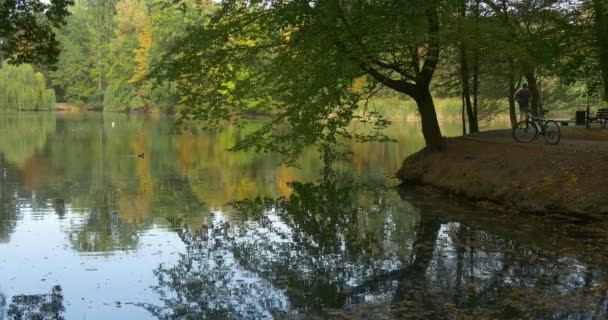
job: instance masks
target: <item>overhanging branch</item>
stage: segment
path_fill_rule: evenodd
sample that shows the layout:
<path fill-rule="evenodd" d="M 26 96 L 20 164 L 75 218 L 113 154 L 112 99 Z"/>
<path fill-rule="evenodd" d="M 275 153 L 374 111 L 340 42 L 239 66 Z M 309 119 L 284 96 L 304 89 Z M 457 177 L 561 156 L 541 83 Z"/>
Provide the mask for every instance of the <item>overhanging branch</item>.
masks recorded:
<path fill-rule="evenodd" d="M 404 80 L 393 79 L 383 74 L 372 67 L 368 65 L 361 63 L 360 67 L 364 70 L 371 76 L 379 82 L 397 91 L 401 92 L 410 96 L 413 96 L 416 90 L 415 84 L 409 82 Z"/>

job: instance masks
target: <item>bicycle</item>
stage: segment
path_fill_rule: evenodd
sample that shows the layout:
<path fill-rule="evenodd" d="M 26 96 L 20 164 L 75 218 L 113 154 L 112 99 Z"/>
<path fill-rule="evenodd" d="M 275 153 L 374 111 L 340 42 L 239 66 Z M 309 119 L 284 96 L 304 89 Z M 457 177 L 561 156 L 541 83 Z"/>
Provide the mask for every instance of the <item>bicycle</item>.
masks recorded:
<path fill-rule="evenodd" d="M 526 120 L 518 122 L 513 129 L 513 137 L 516 141 L 524 143 L 537 139 L 539 135 L 543 135 L 547 143 L 553 145 L 558 144 L 561 138 L 560 126 L 554 121 L 544 117 L 547 111 L 543 111 L 543 117 L 538 117 L 533 116 L 529 113 L 526 113 Z"/>

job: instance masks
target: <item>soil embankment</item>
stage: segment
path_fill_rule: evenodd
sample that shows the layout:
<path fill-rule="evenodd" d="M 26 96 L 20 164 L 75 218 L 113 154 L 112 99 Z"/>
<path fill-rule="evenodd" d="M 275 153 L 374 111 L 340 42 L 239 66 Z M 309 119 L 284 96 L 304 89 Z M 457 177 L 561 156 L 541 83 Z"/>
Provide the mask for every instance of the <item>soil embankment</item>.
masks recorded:
<path fill-rule="evenodd" d="M 608 129 L 584 129 L 564 127 L 562 131 L 562 140 L 558 146 L 546 145 L 542 136 L 538 140 L 528 144 L 521 144 L 514 141 L 509 130 L 500 130 L 484 132 L 467 137 L 451 138 L 447 141 L 447 151 L 439 153 L 431 153 L 424 150 L 407 158 L 396 176 L 404 182 L 415 183 L 433 186 L 475 201 L 490 201 L 512 209 L 537 212 L 548 211 L 563 211 L 593 215 L 608 214 Z"/>

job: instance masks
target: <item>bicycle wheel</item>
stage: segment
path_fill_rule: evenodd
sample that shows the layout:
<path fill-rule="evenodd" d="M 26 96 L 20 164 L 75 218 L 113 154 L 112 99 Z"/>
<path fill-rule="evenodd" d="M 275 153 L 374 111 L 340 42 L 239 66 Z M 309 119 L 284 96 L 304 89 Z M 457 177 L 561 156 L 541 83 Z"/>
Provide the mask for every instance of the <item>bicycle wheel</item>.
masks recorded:
<path fill-rule="evenodd" d="M 530 120 L 524 120 L 526 121 L 521 121 L 514 126 L 512 134 L 515 140 L 519 142 L 529 142 L 533 140 L 537 136 L 538 132 L 536 127 Z"/>
<path fill-rule="evenodd" d="M 558 144 L 561 138 L 561 133 L 559 125 L 554 121 L 550 120 L 544 123 L 544 136 L 547 143 L 553 145 Z"/>

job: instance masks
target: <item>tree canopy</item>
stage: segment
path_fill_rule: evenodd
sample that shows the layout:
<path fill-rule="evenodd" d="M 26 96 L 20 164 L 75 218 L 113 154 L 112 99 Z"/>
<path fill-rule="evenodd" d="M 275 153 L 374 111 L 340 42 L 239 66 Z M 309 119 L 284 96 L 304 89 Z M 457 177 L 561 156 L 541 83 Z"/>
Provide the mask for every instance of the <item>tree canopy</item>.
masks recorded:
<path fill-rule="evenodd" d="M 201 120 L 213 125 L 225 120 L 237 118 L 255 105 L 270 106 L 275 111 L 267 125 L 236 147 L 278 151 L 287 154 L 296 153 L 305 145 L 317 142 L 335 142 L 338 136 L 365 139 L 385 139 L 378 130 L 375 135 L 360 136 L 353 129 L 352 122 L 362 122 L 380 129 L 387 124 L 382 118 L 361 108 L 361 101 L 381 90 L 393 91 L 410 97 L 417 103 L 427 147 L 432 150 L 442 150 L 443 144 L 431 91 L 437 84 L 436 73 L 450 68 L 445 63 L 454 55 L 459 56 L 462 87 L 472 85 L 473 105 L 469 111 L 469 122 L 476 121 L 478 96 L 487 81 L 494 84 L 497 78 L 504 84 L 502 97 L 512 97 L 519 78 L 525 77 L 533 93 L 533 112 L 539 112 L 542 107 L 540 80 L 542 76 L 567 79 L 565 72 L 575 75 L 569 83 L 584 82 L 592 72 L 599 76 L 598 69 L 587 69 L 589 73 L 580 72 L 591 64 L 574 63 L 577 47 L 583 46 L 588 50 L 586 58 L 599 64 L 602 41 L 596 41 L 597 21 L 584 18 L 606 14 L 591 8 L 592 1 L 546 0 L 484 0 L 380 1 L 357 0 L 343 1 L 253 1 L 227 0 L 221 2 L 204 23 L 193 27 L 167 51 L 162 62 L 154 71 L 164 79 L 176 82 L 186 108 L 183 113 L 185 119 Z M 362 78 L 366 86 L 355 87 L 355 83 Z M 572 62 L 566 69 L 559 67 Z"/>
<path fill-rule="evenodd" d="M 439 1 L 398 1 L 381 2 L 355 1 L 344 3 L 333 1 L 302 2 L 298 1 L 224 1 L 211 15 L 205 25 L 189 30 L 188 34 L 170 49 L 160 69 L 170 80 L 179 80 L 178 85 L 188 107 L 184 113 L 186 118 L 215 122 L 238 116 L 254 104 L 271 105 L 277 112 L 263 129 L 244 141 L 239 147 L 252 147 L 292 154 L 305 145 L 319 141 L 334 142 L 337 137 L 353 137 L 361 139 L 384 138 L 379 134 L 362 136 L 347 127 L 354 119 L 380 129 L 387 124 L 379 115 L 371 112 L 357 112 L 360 100 L 380 86 L 385 86 L 410 96 L 417 101 L 423 120 L 423 131 L 429 145 L 440 150 L 442 141 L 429 88 L 439 57 Z M 369 80 L 366 88 L 354 88 L 355 81 L 363 76 Z M 288 130 L 273 130 L 286 125 Z"/>
<path fill-rule="evenodd" d="M 33 0 L 1 0 L 0 5 L 0 58 L 4 57 L 15 63 L 40 63 L 51 65 L 56 62 L 60 45 L 55 36 L 55 29 L 63 24 L 69 14 L 68 6 L 73 4 L 74 0 L 53 0 L 49 1 Z"/>
<path fill-rule="evenodd" d="M 479 130 L 478 119 L 483 111 L 492 113 L 499 100 L 508 100 L 511 120 L 516 121 L 514 94 L 518 86 L 527 81 L 532 92 L 532 111 L 573 105 L 582 101 L 582 97 L 606 97 L 608 86 L 607 10 L 605 0 L 433 0 L 372 1 L 368 0 L 316 1 L 225 0 L 220 2 L 192 0 L 123 0 L 109 1 L 77 0 L 67 13 L 68 1 L 53 1 L 36 5 L 37 1 L 3 1 L 3 15 L 12 18 L 2 22 L 13 27 L 11 32 L 3 30 L 3 54 L 15 62 L 41 61 L 41 52 L 47 52 L 50 64 L 61 47 L 55 70 L 49 74 L 60 101 L 75 102 L 88 108 L 110 111 L 142 110 L 180 113 L 184 121 L 197 120 L 209 127 L 220 127 L 228 121 L 246 122 L 250 114 L 267 115 L 266 125 L 238 143 L 234 148 L 281 152 L 293 160 L 305 146 L 312 144 L 331 144 L 348 137 L 363 141 L 390 139 L 382 131 L 390 122 L 368 105 L 375 96 L 393 96 L 415 101 L 427 147 L 432 150 L 443 150 L 444 141 L 435 106 L 437 97 L 461 97 L 469 133 Z M 22 38 L 30 35 L 25 26 L 35 31 L 54 33 L 44 41 Z M 24 11 L 9 11 L 21 5 Z M 31 25 L 20 20 L 35 21 Z"/>

